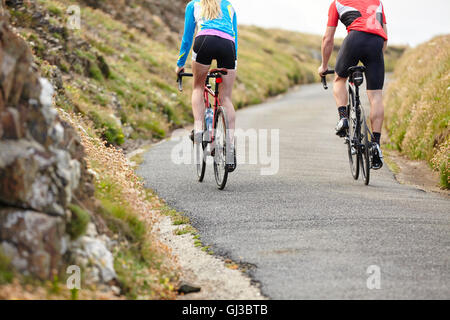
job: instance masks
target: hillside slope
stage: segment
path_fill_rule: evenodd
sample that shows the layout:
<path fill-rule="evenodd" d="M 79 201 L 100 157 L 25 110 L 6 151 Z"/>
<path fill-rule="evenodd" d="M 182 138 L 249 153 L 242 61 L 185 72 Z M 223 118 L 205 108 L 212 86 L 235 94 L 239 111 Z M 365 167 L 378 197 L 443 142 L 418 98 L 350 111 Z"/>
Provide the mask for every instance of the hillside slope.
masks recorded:
<path fill-rule="evenodd" d="M 102 1 L 37 0 L 28 5 L 11 5 L 10 10 L 13 24 L 34 49 L 37 65 L 47 77 L 51 78 L 58 89 L 57 105 L 69 112 L 80 113 L 91 120 L 103 138 L 114 145 L 122 145 L 126 139 L 162 139 L 173 129 L 191 122 L 190 93 L 189 84 L 184 94 L 177 93 L 173 71 L 182 32 L 185 0 L 168 1 L 160 0 Z M 240 26 L 239 73 L 234 93 L 234 101 L 237 108 L 263 101 L 267 97 L 284 92 L 292 85 L 317 81 L 316 69 L 319 64 L 321 37 L 279 30 L 267 30 L 256 27 Z M 68 17 L 67 8 L 73 4 L 81 5 L 81 30 L 69 30 L 66 25 Z M 403 52 L 394 48 L 389 53 L 388 66 Z M 340 48 L 336 44 L 335 53 Z"/>
<path fill-rule="evenodd" d="M 82 28 L 78 30 L 70 30 L 66 28 L 67 8 L 75 2 L 50 0 L 33 3 L 28 7 L 23 5 L 10 7 L 13 24 L 34 49 L 37 65 L 43 72 L 44 76 L 50 77 L 58 88 L 57 105 L 67 111 L 81 114 L 92 120 L 94 127 L 100 131 L 103 138 L 112 144 L 121 145 L 126 138 L 161 139 L 172 129 L 191 122 L 190 88 L 183 94 L 178 93 L 173 72 L 177 58 L 181 29 L 176 21 L 182 22 L 184 6 L 172 6 L 172 10 L 179 8 L 169 20 L 160 16 L 160 11 L 167 13 L 162 1 L 141 1 L 141 7 L 125 6 L 122 1 L 112 2 L 80 1 Z M 290 86 L 317 80 L 315 74 L 320 42 L 320 37 L 279 31 L 269 31 L 252 27 L 242 27 L 241 34 L 240 68 L 234 98 L 237 107 L 259 102 L 267 97 L 284 91 Z M 170 20 L 172 24 L 163 23 Z"/>
<path fill-rule="evenodd" d="M 430 41 L 406 52 L 403 58 L 399 61 L 394 74 L 394 79 L 389 86 L 386 98 L 386 127 L 389 132 L 393 146 L 411 159 L 419 159 L 427 161 L 432 168 L 440 172 L 441 178 L 440 182 L 443 187 L 448 189 L 450 184 L 450 131 L 449 127 L 450 119 L 450 35 L 437 37 Z"/>

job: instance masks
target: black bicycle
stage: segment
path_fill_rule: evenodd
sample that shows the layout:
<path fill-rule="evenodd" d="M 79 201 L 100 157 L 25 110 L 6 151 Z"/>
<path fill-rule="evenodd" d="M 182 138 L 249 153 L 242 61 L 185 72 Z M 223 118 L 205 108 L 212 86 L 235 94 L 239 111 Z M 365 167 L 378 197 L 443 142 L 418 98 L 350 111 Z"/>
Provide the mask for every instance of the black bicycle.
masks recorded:
<path fill-rule="evenodd" d="M 348 147 L 348 154 L 351 172 L 354 179 L 358 179 L 361 171 L 365 185 L 368 185 L 370 180 L 370 170 L 372 167 L 372 141 L 374 141 L 373 135 L 367 124 L 365 113 L 360 101 L 359 87 L 363 84 L 364 79 L 363 75 L 366 69 L 364 66 L 353 66 L 348 69 L 350 75 L 348 83 L 349 101 L 347 108 L 347 113 L 349 125 L 345 138 L 345 142 Z M 335 74 L 335 70 L 327 70 L 322 78 L 322 83 L 326 91 L 328 89 L 326 75 Z"/>
<path fill-rule="evenodd" d="M 223 81 L 222 76 L 229 72 L 225 69 L 211 69 L 208 74 L 205 82 L 204 93 L 205 115 L 203 121 L 203 137 L 201 147 L 194 143 L 194 154 L 197 172 L 197 177 L 199 182 L 203 181 L 205 175 L 206 163 L 206 158 L 208 155 L 213 156 L 214 161 L 213 164 L 217 187 L 222 191 L 225 187 L 227 182 L 229 170 L 227 166 L 227 156 L 229 153 L 229 148 L 230 144 L 228 134 L 228 120 L 225 109 L 219 105 L 219 86 Z M 184 77 L 193 77 L 193 73 L 180 73 L 177 80 L 179 87 L 179 91 L 183 91 L 182 81 Z M 215 79 L 215 87 L 213 91 L 209 79 Z M 212 106 L 209 99 L 210 95 L 214 101 L 214 105 Z M 208 145 L 210 145 L 210 149 L 208 152 Z M 208 117 L 209 116 L 210 121 L 208 124 Z"/>

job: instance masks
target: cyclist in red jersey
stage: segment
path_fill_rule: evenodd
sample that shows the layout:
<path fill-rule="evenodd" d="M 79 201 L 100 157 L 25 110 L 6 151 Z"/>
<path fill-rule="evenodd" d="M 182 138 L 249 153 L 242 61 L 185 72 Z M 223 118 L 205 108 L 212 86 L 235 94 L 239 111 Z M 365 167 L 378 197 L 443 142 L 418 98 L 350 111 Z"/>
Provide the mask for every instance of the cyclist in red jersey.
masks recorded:
<path fill-rule="evenodd" d="M 331 3 L 328 14 L 329 18 L 322 44 L 322 63 L 318 71 L 321 76 L 328 70 L 328 63 L 333 50 L 335 33 L 339 20 L 347 27 L 348 35 L 344 41 L 338 55 L 335 68 L 336 74 L 334 85 L 334 95 L 337 105 L 340 119 L 336 127 L 336 134 L 343 137 L 348 127 L 348 117 L 347 113 L 348 93 L 346 87 L 346 82 L 349 75 L 348 68 L 356 65 L 361 61 L 366 68 L 366 74 L 367 92 L 371 107 L 370 117 L 374 138 L 373 169 L 380 169 L 383 164 L 383 158 L 380 146 L 380 140 L 384 114 L 384 109 L 382 93 L 385 75 L 384 54 L 388 40 L 385 15 L 383 5 L 380 0 L 336 0 Z"/>

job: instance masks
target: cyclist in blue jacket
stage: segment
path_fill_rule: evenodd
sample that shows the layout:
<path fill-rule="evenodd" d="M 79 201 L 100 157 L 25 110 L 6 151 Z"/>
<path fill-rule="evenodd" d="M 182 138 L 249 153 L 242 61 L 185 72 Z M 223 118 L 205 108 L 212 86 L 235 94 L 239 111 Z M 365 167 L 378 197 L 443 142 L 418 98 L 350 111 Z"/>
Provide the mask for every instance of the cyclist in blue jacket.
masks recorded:
<path fill-rule="evenodd" d="M 192 96 L 192 104 L 194 119 L 194 143 L 201 143 L 202 139 L 203 121 L 205 110 L 203 98 L 204 86 L 212 61 L 217 59 L 217 67 L 228 69 L 228 74 L 223 76 L 223 82 L 220 88 L 220 103 L 225 108 L 229 125 L 229 134 L 232 147 L 231 152 L 235 153 L 234 145 L 235 111 L 232 102 L 232 89 L 236 78 L 237 60 L 238 36 L 236 13 L 229 0 L 193 0 L 188 3 L 186 8 L 184 33 L 176 70 L 177 74 L 182 73 L 193 42 L 192 68 L 194 76 L 194 84 Z M 230 166 L 229 171 L 235 170 L 235 163 Z M 197 27 L 197 33 L 194 40 L 194 35 Z"/>

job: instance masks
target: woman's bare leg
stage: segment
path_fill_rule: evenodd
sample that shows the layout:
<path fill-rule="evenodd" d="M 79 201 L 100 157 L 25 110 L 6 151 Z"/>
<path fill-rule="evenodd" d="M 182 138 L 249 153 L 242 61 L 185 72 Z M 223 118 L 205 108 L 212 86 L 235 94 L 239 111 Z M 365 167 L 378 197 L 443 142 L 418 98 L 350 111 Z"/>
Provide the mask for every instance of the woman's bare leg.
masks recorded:
<path fill-rule="evenodd" d="M 232 145 L 234 144 L 235 117 L 235 110 L 232 101 L 232 92 L 237 73 L 236 70 L 229 69 L 227 75 L 222 75 L 223 81 L 219 88 L 219 100 L 221 105 L 225 108 L 228 120 L 229 128 L 229 132 L 228 132 L 230 140 Z"/>
<path fill-rule="evenodd" d="M 193 70 L 194 78 L 192 98 L 192 107 L 194 118 L 194 133 L 202 132 L 203 128 L 203 121 L 205 112 L 204 95 L 204 88 L 206 79 L 210 66 L 201 64 L 194 61 L 192 66 Z"/>

